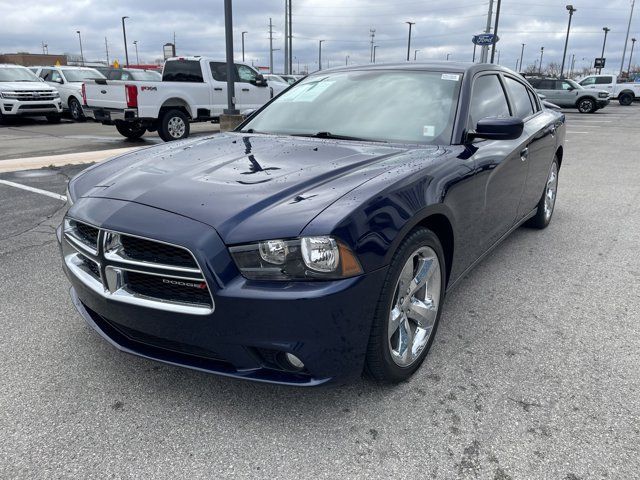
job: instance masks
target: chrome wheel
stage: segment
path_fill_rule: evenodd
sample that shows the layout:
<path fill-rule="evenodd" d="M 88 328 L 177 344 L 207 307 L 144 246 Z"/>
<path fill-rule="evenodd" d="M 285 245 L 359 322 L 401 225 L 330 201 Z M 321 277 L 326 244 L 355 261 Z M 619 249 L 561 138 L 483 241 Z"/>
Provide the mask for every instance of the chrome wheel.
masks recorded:
<path fill-rule="evenodd" d="M 432 248 L 425 246 L 418 249 L 412 253 L 401 271 L 395 290 L 388 322 L 388 346 L 392 359 L 398 366 L 407 367 L 414 363 L 420 356 L 432 335 L 438 312 L 441 289 L 441 269 L 437 254 Z"/>
<path fill-rule="evenodd" d="M 594 106 L 592 101 L 588 99 L 585 99 L 579 102 L 579 111 L 582 113 L 589 113 L 594 107 Z"/>
<path fill-rule="evenodd" d="M 557 191 L 558 169 L 556 162 L 554 160 L 547 180 L 544 201 L 544 213 L 545 221 L 549 221 L 552 215 L 554 209 L 556 198 Z"/>
<path fill-rule="evenodd" d="M 186 129 L 186 125 L 183 119 L 179 117 L 173 117 L 168 120 L 167 126 L 167 130 L 169 134 L 172 138 L 178 139 L 183 137 Z"/>

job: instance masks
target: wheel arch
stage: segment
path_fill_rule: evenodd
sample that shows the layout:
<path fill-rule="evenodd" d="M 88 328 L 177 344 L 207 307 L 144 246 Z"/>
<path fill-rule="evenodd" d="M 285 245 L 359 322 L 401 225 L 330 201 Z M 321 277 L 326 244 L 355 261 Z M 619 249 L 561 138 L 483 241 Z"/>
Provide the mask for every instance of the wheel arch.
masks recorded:
<path fill-rule="evenodd" d="M 630 89 L 626 89 L 624 90 L 623 90 L 618 93 L 618 97 L 623 96 L 621 95 L 630 94 L 634 100 L 636 96 L 634 91 Z"/>
<path fill-rule="evenodd" d="M 171 97 L 163 102 L 160 108 L 159 113 L 159 118 L 167 111 L 173 109 L 179 110 L 186 114 L 190 119 L 194 118 L 192 114 L 190 106 L 187 101 L 181 98 L 177 97 Z"/>

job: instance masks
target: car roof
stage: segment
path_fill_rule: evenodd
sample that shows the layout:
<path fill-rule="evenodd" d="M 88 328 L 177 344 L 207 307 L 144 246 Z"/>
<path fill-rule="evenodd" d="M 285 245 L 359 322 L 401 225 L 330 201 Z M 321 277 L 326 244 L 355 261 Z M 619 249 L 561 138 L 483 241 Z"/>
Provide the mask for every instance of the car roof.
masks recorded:
<path fill-rule="evenodd" d="M 432 61 L 428 62 L 413 62 L 391 63 L 381 63 L 362 65 L 342 66 L 324 70 L 321 72 L 360 71 L 365 70 L 369 71 L 382 70 L 433 71 L 454 73 L 473 74 L 484 71 L 498 71 L 517 75 L 517 73 L 507 68 L 498 65 L 486 63 L 458 62 L 450 61 Z M 319 73 L 317 70 L 309 75 L 314 75 Z"/>

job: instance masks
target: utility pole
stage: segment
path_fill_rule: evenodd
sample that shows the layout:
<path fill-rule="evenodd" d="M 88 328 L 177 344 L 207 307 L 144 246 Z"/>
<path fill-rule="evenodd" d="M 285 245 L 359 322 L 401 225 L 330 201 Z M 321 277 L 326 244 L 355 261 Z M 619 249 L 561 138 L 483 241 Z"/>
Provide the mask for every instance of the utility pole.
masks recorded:
<path fill-rule="evenodd" d="M 499 50 L 497 50 L 497 62 L 496 62 L 499 66 L 500 64 L 500 55 L 501 51 Z"/>
<path fill-rule="evenodd" d="M 489 63 L 493 63 L 496 50 L 497 36 L 498 32 L 499 20 L 501 4 L 501 0 L 497 0 L 496 14 L 494 30 L 495 39 L 492 45 L 491 62 Z"/>
<path fill-rule="evenodd" d="M 626 34 L 625 42 L 623 52 L 621 65 L 619 74 L 622 75 L 622 74 L 626 52 L 629 36 L 632 19 L 635 4 L 635 0 L 632 0 L 631 9 L 630 13 L 628 26 Z"/>
<path fill-rule="evenodd" d="M 232 0 L 224 0 L 225 28 L 226 54 L 227 80 L 227 108 L 222 112 L 227 115 L 238 115 L 239 111 L 236 109 L 235 102 L 234 75 L 234 69 L 233 32 L 232 9 Z"/>
<path fill-rule="evenodd" d="M 524 50 L 526 44 L 522 43 L 521 53 L 520 58 L 520 70 L 523 70 L 523 66 L 522 64 L 523 60 L 523 56 Z"/>
<path fill-rule="evenodd" d="M 415 49 L 414 52 L 414 61 L 416 61 L 417 57 L 417 52 L 421 51 L 419 49 Z"/>
<path fill-rule="evenodd" d="M 540 54 L 539 71 L 540 76 L 542 73 L 542 63 L 543 59 L 544 47 L 541 47 Z"/>
<path fill-rule="evenodd" d="M 571 24 L 573 13 L 577 11 L 577 9 L 573 7 L 574 6 L 570 4 L 565 6 L 569 13 L 569 19 L 566 37 L 565 42 L 561 67 L 560 78 L 564 78 L 564 67 L 565 63 L 569 37 Z"/>
<path fill-rule="evenodd" d="M 494 0 L 489 0 L 489 7 L 487 17 L 487 22 L 486 24 L 485 33 L 491 33 L 492 18 L 493 10 L 493 4 Z M 481 53 L 481 58 L 480 63 L 486 63 L 488 59 L 488 46 L 482 46 Z"/>
<path fill-rule="evenodd" d="M 273 75 L 273 31 L 272 18 L 269 18 L 269 48 L 270 52 L 269 61 L 269 70 Z"/>
<path fill-rule="evenodd" d="M 288 50 L 289 46 L 288 37 L 289 33 L 288 30 L 289 26 L 288 17 L 288 4 L 289 0 L 285 0 L 285 12 L 284 45 L 284 73 L 285 75 L 289 74 L 288 67 L 289 62 L 288 61 Z"/>
<path fill-rule="evenodd" d="M 126 36 L 125 19 L 130 18 L 126 16 L 122 16 L 122 25 L 124 42 L 125 54 L 125 64 L 127 68 L 129 67 L 128 52 Z"/>
<path fill-rule="evenodd" d="M 177 56 L 176 49 L 176 35 L 174 30 L 173 35 L 173 46 L 174 54 L 176 54 Z"/>
<path fill-rule="evenodd" d="M 370 62 L 375 63 L 374 56 L 374 41 L 376 29 L 370 29 L 370 38 L 371 36 L 370 45 L 371 45 L 370 50 Z"/>
<path fill-rule="evenodd" d="M 477 46 L 474 42 L 473 52 L 472 63 L 475 63 L 476 55 L 476 50 Z"/>
<path fill-rule="evenodd" d="M 409 25 L 408 42 L 407 51 L 407 55 L 406 60 L 409 61 L 410 57 L 411 37 L 412 26 L 413 24 L 414 26 L 415 22 L 408 21 L 404 22 L 407 23 Z"/>
<path fill-rule="evenodd" d="M 85 64 L 85 62 L 83 52 L 82 41 L 81 36 L 81 32 L 78 30 L 76 33 L 78 34 L 80 47 L 81 63 L 83 67 Z"/>
<path fill-rule="evenodd" d="M 575 65 L 575 54 L 572 54 L 572 59 L 570 68 L 569 77 L 572 78 L 573 76 L 574 69 Z"/>
<path fill-rule="evenodd" d="M 603 27 L 604 34 L 604 38 L 601 56 L 601 58 L 604 58 L 605 49 L 606 43 L 607 35 L 610 30 L 608 27 Z M 602 69 L 603 68 L 598 68 L 598 74 L 600 74 Z"/>
<path fill-rule="evenodd" d="M 319 40 L 319 52 L 318 63 L 319 69 L 317 70 L 322 70 L 322 43 L 326 40 Z"/>
<path fill-rule="evenodd" d="M 446 61 L 449 61 L 449 57 L 451 56 L 451 53 L 447 53 L 446 57 Z"/>
<path fill-rule="evenodd" d="M 136 61 L 137 65 L 140 65 L 138 53 L 138 46 L 137 48 L 138 41 L 136 40 L 134 40 L 133 43 L 135 47 L 136 57 Z"/>
<path fill-rule="evenodd" d="M 373 63 L 377 62 L 376 61 L 376 51 L 378 47 L 379 46 L 375 45 L 373 47 Z"/>
<path fill-rule="evenodd" d="M 108 46 L 107 37 L 105 37 L 105 47 L 107 63 L 107 67 L 110 63 L 109 56 L 109 51 Z"/>
<path fill-rule="evenodd" d="M 289 44 L 288 53 L 289 57 L 288 58 L 289 67 L 288 70 L 289 74 L 293 74 L 293 65 L 292 58 L 293 60 L 292 47 L 292 0 L 289 0 L 288 7 L 288 22 L 289 20 L 288 29 L 289 38 L 288 40 Z"/>
<path fill-rule="evenodd" d="M 242 33 L 241 31 L 241 35 L 242 53 L 242 60 L 244 63 L 245 59 L 245 34 L 249 33 L 247 31 L 243 31 Z"/>
<path fill-rule="evenodd" d="M 633 38 L 631 39 L 632 43 L 630 54 L 628 67 L 627 74 L 630 75 L 630 72 L 632 63 L 632 59 L 635 43 L 637 39 L 635 38 Z"/>

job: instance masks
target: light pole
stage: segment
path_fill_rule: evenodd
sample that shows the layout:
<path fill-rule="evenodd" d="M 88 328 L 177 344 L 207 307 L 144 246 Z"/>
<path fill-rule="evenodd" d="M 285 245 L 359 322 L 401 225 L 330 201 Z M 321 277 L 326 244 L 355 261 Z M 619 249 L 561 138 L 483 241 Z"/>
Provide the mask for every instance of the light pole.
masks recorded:
<path fill-rule="evenodd" d="M 80 47 L 81 63 L 83 67 L 85 64 L 83 53 L 82 41 L 81 37 L 81 33 L 79 30 L 75 32 L 78 34 L 78 35 Z"/>
<path fill-rule="evenodd" d="M 241 34 L 242 41 L 241 39 L 242 47 L 242 60 L 244 63 L 245 59 L 245 34 L 249 33 L 247 31 L 243 31 Z"/>
<path fill-rule="evenodd" d="M 378 47 L 379 46 L 375 45 L 373 47 L 373 57 L 372 59 L 374 64 L 376 61 L 376 51 Z"/>
<path fill-rule="evenodd" d="M 138 46 L 137 48 L 138 41 L 136 40 L 134 40 L 133 43 L 135 47 L 136 57 L 136 61 L 137 65 L 140 65 L 138 53 Z"/>
<path fill-rule="evenodd" d="M 541 47 L 540 54 L 539 71 L 540 76 L 542 73 L 542 63 L 543 59 L 544 47 Z"/>
<path fill-rule="evenodd" d="M 449 57 L 451 56 L 451 53 L 447 53 L 446 57 L 446 61 L 449 61 Z"/>
<path fill-rule="evenodd" d="M 408 41 L 407 52 L 407 56 L 406 60 L 409 61 L 410 57 L 411 36 L 412 26 L 416 23 L 414 22 L 406 21 L 405 24 L 406 22 L 409 26 Z"/>
<path fill-rule="evenodd" d="M 239 111 L 236 109 L 235 98 L 234 66 L 233 35 L 232 4 L 232 0 L 224 0 L 225 30 L 227 81 L 227 108 L 223 110 L 223 114 L 232 116 L 233 115 L 238 115 Z"/>
<path fill-rule="evenodd" d="M 629 37 L 630 30 L 632 19 L 635 4 L 635 0 L 632 0 L 630 15 L 628 25 L 623 52 L 621 65 L 619 74 L 622 75 L 623 67 L 626 54 L 626 50 Z"/>
<path fill-rule="evenodd" d="M 496 37 L 495 37 L 497 40 L 499 21 L 501 5 L 501 0 L 497 0 L 496 15 L 494 28 L 494 32 L 493 32 Z M 496 41 L 494 41 L 492 45 L 491 62 L 489 63 L 493 63 L 494 61 L 495 54 L 496 50 Z"/>
<path fill-rule="evenodd" d="M 417 57 L 417 52 L 421 51 L 419 49 L 415 49 L 414 52 L 414 61 L 416 61 Z"/>
<path fill-rule="evenodd" d="M 108 46 L 107 37 L 105 37 L 105 47 L 107 63 L 107 65 L 108 67 L 110 63 L 109 56 L 109 51 Z"/>
<path fill-rule="evenodd" d="M 567 31 L 564 48 L 563 57 L 561 67 L 560 78 L 564 78 L 564 68 L 568 43 L 571 24 L 573 13 L 578 10 L 572 6 L 574 5 L 568 4 L 570 5 L 566 5 L 566 9 L 568 10 L 569 14 L 569 18 Z"/>
<path fill-rule="evenodd" d="M 474 42 L 473 52 L 472 63 L 475 63 L 476 55 L 476 50 L 477 46 Z"/>
<path fill-rule="evenodd" d="M 126 36 L 125 18 L 126 19 L 130 17 L 126 16 L 123 16 L 122 19 L 122 25 L 124 42 L 125 54 L 125 61 L 126 67 L 129 67 L 128 52 Z"/>
<path fill-rule="evenodd" d="M 607 35 L 610 30 L 611 29 L 607 27 L 603 27 L 604 35 L 603 45 L 602 49 L 601 58 L 604 58 L 605 49 L 607 37 Z M 601 67 L 599 68 L 598 69 L 598 74 L 600 74 L 602 69 Z"/>
<path fill-rule="evenodd" d="M 346 55 L 345 58 L 345 66 L 348 66 L 349 55 Z"/>
<path fill-rule="evenodd" d="M 326 40 L 319 40 L 319 53 L 318 62 L 319 70 L 322 70 L 322 43 Z"/>
<path fill-rule="evenodd" d="M 628 75 L 630 75 L 630 71 L 632 62 L 632 59 L 634 48 L 635 43 L 637 39 L 635 38 L 633 38 L 631 39 L 632 43 L 629 60 L 628 67 Z"/>
<path fill-rule="evenodd" d="M 521 46 L 522 44 L 520 59 L 520 64 L 519 62 L 520 68 L 520 70 L 523 70 L 523 66 L 522 64 L 523 60 L 523 56 L 524 50 L 526 44 L 522 43 Z"/>

